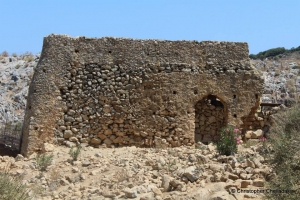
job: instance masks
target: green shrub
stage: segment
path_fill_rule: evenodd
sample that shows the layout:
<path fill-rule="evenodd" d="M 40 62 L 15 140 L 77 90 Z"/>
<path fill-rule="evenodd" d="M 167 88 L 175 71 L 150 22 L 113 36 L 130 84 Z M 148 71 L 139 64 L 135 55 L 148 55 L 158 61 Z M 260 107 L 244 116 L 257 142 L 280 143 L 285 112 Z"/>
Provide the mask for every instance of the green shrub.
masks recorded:
<path fill-rule="evenodd" d="M 82 149 L 81 145 L 77 145 L 76 148 L 73 146 L 71 148 L 69 152 L 69 155 L 72 157 L 73 161 L 77 161 L 78 158 L 81 152 L 81 147 Z"/>
<path fill-rule="evenodd" d="M 239 129 L 237 129 L 231 126 L 226 127 L 222 128 L 220 136 L 220 140 L 217 143 L 217 149 L 220 155 L 226 155 L 228 156 L 232 154 L 237 152 L 237 144 L 240 144 L 240 140 L 238 136 L 239 136 L 240 132 Z"/>
<path fill-rule="evenodd" d="M 51 154 L 52 155 L 42 154 L 38 154 L 36 157 L 36 163 L 37 167 L 40 171 L 44 171 L 46 170 L 48 166 L 50 166 L 54 156 Z"/>
<path fill-rule="evenodd" d="M 3 171 L 0 171 L 0 199 L 3 200 L 27 200 L 32 199 L 29 195 L 30 190 L 24 185 L 22 184 L 23 178 L 21 175 L 12 175 L 8 173 L 8 170 Z"/>
<path fill-rule="evenodd" d="M 293 200 L 299 199 L 300 183 L 300 122 L 300 105 L 296 104 L 295 106 L 289 109 L 274 116 L 275 120 L 275 125 L 270 130 L 270 135 L 266 141 L 268 148 L 268 153 L 263 154 L 268 163 L 272 168 L 276 176 L 268 182 L 267 185 L 268 188 L 274 190 L 297 190 L 297 193 L 274 193 L 266 194 L 266 199 L 287 200 Z"/>
<path fill-rule="evenodd" d="M 282 54 L 290 53 L 298 51 L 300 51 L 300 46 L 296 48 L 286 49 L 283 47 L 274 48 L 264 51 L 260 52 L 257 54 L 251 54 L 250 53 L 249 58 L 254 59 L 265 59 L 265 58 L 278 56 L 280 59 L 282 56 Z"/>

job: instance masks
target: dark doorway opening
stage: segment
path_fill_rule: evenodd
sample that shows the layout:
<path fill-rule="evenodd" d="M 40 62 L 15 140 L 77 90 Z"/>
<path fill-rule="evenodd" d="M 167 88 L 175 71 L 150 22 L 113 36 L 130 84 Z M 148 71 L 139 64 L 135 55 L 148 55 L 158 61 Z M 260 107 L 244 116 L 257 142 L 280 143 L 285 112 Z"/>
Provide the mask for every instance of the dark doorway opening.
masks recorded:
<path fill-rule="evenodd" d="M 207 144 L 210 142 L 215 142 L 219 140 L 219 137 L 221 129 L 226 125 L 226 113 L 225 106 L 217 96 L 211 94 L 202 99 L 202 100 L 198 101 L 195 106 L 195 141 L 196 143 L 200 141 L 201 142 L 205 144 Z"/>

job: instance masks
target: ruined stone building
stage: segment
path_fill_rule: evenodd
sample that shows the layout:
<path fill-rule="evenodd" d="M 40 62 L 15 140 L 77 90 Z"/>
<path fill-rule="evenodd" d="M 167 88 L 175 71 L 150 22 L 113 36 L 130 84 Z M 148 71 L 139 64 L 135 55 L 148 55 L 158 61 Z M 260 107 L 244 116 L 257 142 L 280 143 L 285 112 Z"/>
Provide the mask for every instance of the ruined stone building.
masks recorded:
<path fill-rule="evenodd" d="M 229 124 L 239 127 L 243 126 L 242 119 L 253 114 L 259 105 L 259 100 L 263 90 L 263 81 L 251 65 L 248 56 L 248 44 L 235 42 L 143 40 L 116 38 L 107 37 L 98 39 L 81 37 L 73 38 L 62 35 L 48 35 L 44 40 L 42 53 L 32 81 L 29 90 L 23 133 L 22 153 L 26 155 L 39 150 L 44 142 L 63 144 L 72 142 L 77 143 L 89 143 L 94 146 L 98 146 L 104 143 L 108 146 L 122 146 L 127 145 L 146 146 L 165 145 L 171 147 L 183 145 L 192 145 L 197 141 L 206 142 L 218 140 L 219 132 L 222 127 Z"/>

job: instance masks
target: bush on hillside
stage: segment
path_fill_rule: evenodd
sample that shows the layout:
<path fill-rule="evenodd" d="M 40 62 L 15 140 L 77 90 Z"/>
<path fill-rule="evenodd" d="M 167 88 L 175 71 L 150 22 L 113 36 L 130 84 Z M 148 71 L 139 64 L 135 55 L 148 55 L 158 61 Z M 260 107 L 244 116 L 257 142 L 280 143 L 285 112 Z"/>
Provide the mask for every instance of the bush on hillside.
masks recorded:
<path fill-rule="evenodd" d="M 275 125 L 270 130 L 270 134 L 267 140 L 268 152 L 269 153 L 263 154 L 265 158 L 268 162 L 272 168 L 275 174 L 274 178 L 268 182 L 267 187 L 269 189 L 281 191 L 289 191 L 293 190 L 297 192 L 293 193 L 272 193 L 266 194 L 266 199 L 287 200 L 298 200 L 300 195 L 300 127 L 300 104 L 296 104 L 295 106 L 289 109 L 274 116 L 275 121 Z"/>
<path fill-rule="evenodd" d="M 8 55 L 10 54 L 6 51 L 3 51 L 1 54 L 1 56 L 6 57 L 10 56 Z"/>
<path fill-rule="evenodd" d="M 249 58 L 254 59 L 262 59 L 260 60 L 270 57 L 274 57 L 278 55 L 280 57 L 281 57 L 280 54 L 291 53 L 298 51 L 300 51 L 300 46 L 296 48 L 286 49 L 283 47 L 274 48 L 264 51 L 260 52 L 257 54 L 251 54 L 250 53 Z"/>

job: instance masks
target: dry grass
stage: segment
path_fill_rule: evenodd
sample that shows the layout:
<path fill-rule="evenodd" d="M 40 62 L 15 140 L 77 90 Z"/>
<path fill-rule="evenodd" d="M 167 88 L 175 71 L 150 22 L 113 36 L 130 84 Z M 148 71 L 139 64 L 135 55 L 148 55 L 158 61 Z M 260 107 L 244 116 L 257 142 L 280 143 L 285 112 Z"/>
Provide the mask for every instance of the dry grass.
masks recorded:
<path fill-rule="evenodd" d="M 29 194 L 30 193 L 30 189 L 29 189 L 22 183 L 24 177 L 21 175 L 11 175 L 9 172 L 9 167 L 8 165 L 4 171 L 0 171 L 0 199 L 3 200 L 27 200 L 32 199 Z"/>
<path fill-rule="evenodd" d="M 6 57 L 10 56 L 8 55 L 10 54 L 6 51 L 3 51 L 1 54 L 1 56 Z"/>

